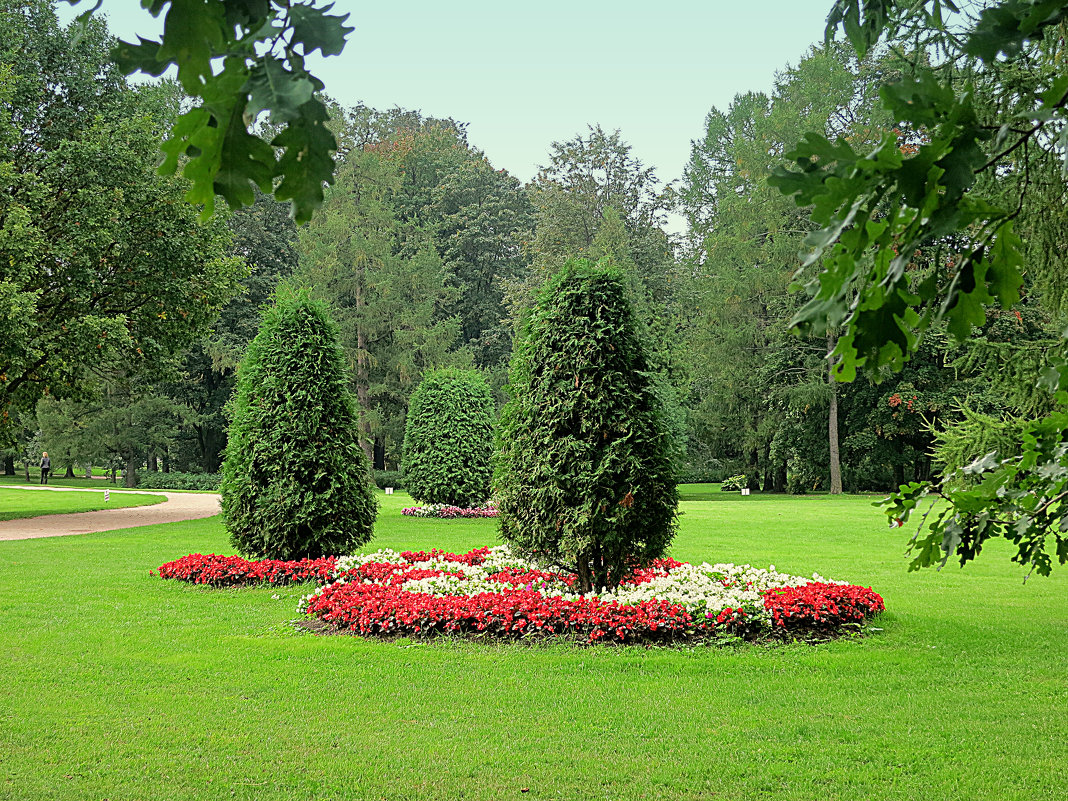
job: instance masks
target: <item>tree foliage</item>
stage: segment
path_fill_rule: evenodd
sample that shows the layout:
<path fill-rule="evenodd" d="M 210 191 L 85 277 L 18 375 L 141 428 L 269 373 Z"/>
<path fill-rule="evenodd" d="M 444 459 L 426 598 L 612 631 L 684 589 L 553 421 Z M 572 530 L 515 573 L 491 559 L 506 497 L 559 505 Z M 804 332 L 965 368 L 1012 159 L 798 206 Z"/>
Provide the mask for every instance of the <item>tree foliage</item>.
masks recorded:
<path fill-rule="evenodd" d="M 226 215 L 226 222 L 232 236 L 230 253 L 247 264 L 248 274 L 241 282 L 240 290 L 221 311 L 217 319 L 205 335 L 191 346 L 172 375 L 165 378 L 160 389 L 181 406 L 181 427 L 173 454 L 178 470 L 218 472 L 226 442 L 227 421 L 223 410 L 234 389 L 237 366 L 257 331 L 261 310 L 281 282 L 291 276 L 298 268 L 297 229 L 284 204 L 259 192 L 255 203 Z"/>
<path fill-rule="evenodd" d="M 242 553 L 260 557 L 290 559 L 349 553 L 370 539 L 377 508 L 367 460 L 358 443 L 356 404 L 349 385 L 337 329 L 323 304 L 304 293 L 281 293 L 264 314 L 260 331 L 249 347 L 240 368 L 221 486 L 223 515 L 233 543 Z"/>
<path fill-rule="evenodd" d="M 224 254 L 229 235 L 220 221 L 198 222 L 193 209 L 179 202 L 185 182 L 153 175 L 159 133 L 174 113 L 174 96 L 166 87 L 130 89 L 108 60 L 109 39 L 102 23 L 92 22 L 78 36 L 73 28 L 61 28 L 48 2 L 0 0 L 0 229 L 0 319 L 4 328 L 0 349 L 0 440 L 10 435 L 5 423 L 15 406 L 30 411 L 44 392 L 62 397 L 79 391 L 87 375 L 119 354 L 131 362 L 152 365 L 192 342 L 204 329 L 235 290 L 244 265 Z"/>
<path fill-rule="evenodd" d="M 154 16 L 165 16 L 161 39 L 117 43 L 112 53 L 123 72 L 159 76 L 174 66 L 182 88 L 196 103 L 175 119 L 163 147 L 166 157 L 160 172 L 170 175 L 179 170 L 191 182 L 186 197 L 211 213 L 216 193 L 234 207 L 253 203 L 254 188 L 291 202 L 297 222 L 307 221 L 323 201 L 323 185 L 332 182 L 336 141 L 328 126 L 327 108 L 318 94 L 325 85 L 307 69 L 306 59 L 317 51 L 323 56 L 339 55 L 352 28 L 345 26 L 348 15 L 329 15 L 334 4 L 296 3 L 285 0 L 144 0 L 141 5 Z M 262 113 L 268 112 L 271 126 L 259 131 L 254 125 Z M 84 26 L 101 3 L 79 17 Z M 73 6 L 85 0 L 68 0 Z"/>
<path fill-rule="evenodd" d="M 378 146 L 351 151 L 338 170 L 338 179 L 322 212 L 300 233 L 301 261 L 300 277 L 335 308 L 360 407 L 360 438 L 369 457 L 374 456 L 380 470 L 387 455 L 400 454 L 407 400 L 425 370 L 438 366 L 470 363 L 468 354 L 453 354 L 460 327 L 456 316 L 445 311 L 452 308 L 457 292 L 440 260 L 430 231 L 416 219 L 403 219 L 399 196 L 404 178 L 389 141 Z"/>
<path fill-rule="evenodd" d="M 479 371 L 446 369 L 427 372 L 409 399 L 404 442 L 403 470 L 405 487 L 415 498 L 428 503 L 441 503 L 465 507 L 484 503 L 490 496 L 492 473 L 491 458 L 493 449 L 494 403 L 488 386 Z"/>
<path fill-rule="evenodd" d="M 573 260 L 544 289 L 525 326 L 511 366 L 510 389 L 513 396 L 502 413 L 498 440 L 499 456 L 496 478 L 502 537 L 518 550 L 575 570 L 582 588 L 614 586 L 634 567 L 662 555 L 674 535 L 678 497 L 663 409 L 650 375 L 647 339 L 631 308 L 623 274 L 611 266 Z"/>
<path fill-rule="evenodd" d="M 829 380 L 826 357 L 836 332 L 817 328 L 802 337 L 789 336 L 785 327 L 800 305 L 788 288 L 802 238 L 813 228 L 804 211 L 766 184 L 799 130 L 816 127 L 829 136 L 841 136 L 853 142 L 871 141 L 894 123 L 876 108 L 878 80 L 894 69 L 893 58 L 858 59 L 846 45 L 813 48 L 797 63 L 778 74 L 773 93 L 740 93 L 726 110 L 710 110 L 702 137 L 693 142 L 690 159 L 677 192 L 677 205 L 688 221 L 679 291 L 686 321 L 684 353 L 691 382 L 690 416 L 695 438 L 747 475 L 752 489 L 763 483 L 764 491 L 836 486 L 834 451 L 849 395 Z M 847 460 L 840 468 L 848 480 L 857 476 Z"/>
<path fill-rule="evenodd" d="M 794 167 L 779 170 L 772 183 L 810 209 L 817 230 L 810 235 L 798 280 L 810 297 L 793 321 L 799 330 L 840 326 L 835 368 L 840 379 L 851 380 L 859 368 L 901 370 L 927 333 L 941 323 L 956 341 L 964 341 L 988 320 L 988 306 L 1014 307 L 1020 300 L 1029 250 L 1019 233 L 1049 210 L 1064 208 L 1065 182 L 1056 170 L 1068 164 L 1068 78 L 1062 67 L 1068 3 L 1039 0 L 1002 0 L 968 16 L 947 0 L 925 3 L 878 0 L 837 0 L 829 17 L 828 38 L 841 26 L 860 54 L 886 42 L 918 54 L 908 71 L 881 87 L 882 104 L 901 126 L 864 149 L 812 132 L 789 154 Z M 1041 372 L 1041 380 L 1054 394 L 1057 409 L 1025 426 L 1015 451 L 990 452 L 936 485 L 911 482 L 892 498 L 887 512 L 897 519 L 906 520 L 926 496 L 944 497 L 950 504 L 924 515 L 914 545 L 913 568 L 944 563 L 955 554 L 963 564 L 974 558 L 990 537 L 1006 537 L 1018 547 L 1014 560 L 1048 575 L 1054 559 L 1068 563 L 1068 448 L 1062 443 L 1068 427 L 1068 361 L 1055 355 Z M 1037 290 L 1050 289 L 1050 269 L 1038 258 L 1028 273 Z M 1064 216 L 1054 214 L 1036 227 L 1048 228 Z"/>

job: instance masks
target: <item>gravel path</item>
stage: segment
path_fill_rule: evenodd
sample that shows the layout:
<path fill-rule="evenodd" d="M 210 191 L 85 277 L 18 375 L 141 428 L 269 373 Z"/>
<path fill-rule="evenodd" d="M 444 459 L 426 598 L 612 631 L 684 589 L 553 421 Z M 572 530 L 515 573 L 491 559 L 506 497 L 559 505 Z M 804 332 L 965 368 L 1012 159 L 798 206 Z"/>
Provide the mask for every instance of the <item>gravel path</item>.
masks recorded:
<path fill-rule="evenodd" d="M 13 540 L 73 535 L 204 518 L 220 513 L 220 496 L 215 493 L 182 493 L 155 491 L 145 491 L 140 494 L 162 495 L 166 498 L 165 502 L 149 506 L 52 515 L 33 518 L 0 521 L 0 540 Z M 22 491 L 77 492 L 104 493 L 103 489 L 62 488 L 56 487 L 16 487 L 3 488 Z M 116 494 L 126 490 L 110 490 Z"/>

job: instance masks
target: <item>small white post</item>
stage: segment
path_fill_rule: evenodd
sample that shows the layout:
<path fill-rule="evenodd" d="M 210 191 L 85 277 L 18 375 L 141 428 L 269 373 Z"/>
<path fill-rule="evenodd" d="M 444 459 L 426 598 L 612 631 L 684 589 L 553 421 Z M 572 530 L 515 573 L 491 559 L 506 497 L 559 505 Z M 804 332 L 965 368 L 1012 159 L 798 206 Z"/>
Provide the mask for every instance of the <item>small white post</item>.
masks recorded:
<path fill-rule="evenodd" d="M 385 487 L 384 491 L 386 495 L 392 495 L 394 492 L 394 488 L 392 487 Z"/>

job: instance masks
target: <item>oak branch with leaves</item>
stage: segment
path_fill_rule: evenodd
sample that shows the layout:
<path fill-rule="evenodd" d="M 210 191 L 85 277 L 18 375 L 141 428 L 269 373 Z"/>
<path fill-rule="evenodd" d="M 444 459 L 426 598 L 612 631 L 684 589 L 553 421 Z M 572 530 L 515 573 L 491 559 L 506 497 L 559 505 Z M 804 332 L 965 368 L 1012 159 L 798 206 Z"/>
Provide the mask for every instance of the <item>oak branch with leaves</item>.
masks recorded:
<path fill-rule="evenodd" d="M 1002 0 L 971 14 L 948 0 L 837 0 L 828 18 L 828 40 L 841 28 L 860 55 L 881 46 L 912 54 L 913 70 L 881 88 L 882 101 L 902 126 L 866 152 L 810 132 L 791 154 L 792 168 L 780 168 L 770 182 L 810 210 L 817 229 L 809 236 L 797 282 L 810 297 L 791 324 L 799 331 L 836 329 L 842 332 L 831 358 L 839 380 L 852 380 L 858 371 L 900 370 L 933 325 L 943 322 L 955 340 L 964 341 L 987 320 L 986 308 L 994 303 L 1008 309 L 1019 301 L 1028 276 L 1041 273 L 1030 261 L 1017 225 L 1029 215 L 1044 227 L 1050 198 L 1035 200 L 1036 175 L 1055 176 L 1043 182 L 1054 201 L 1064 204 L 1068 155 L 1068 77 L 1064 64 L 1068 3 L 1063 0 Z M 1060 351 L 1036 379 L 1053 393 L 1054 412 L 1028 424 L 1012 452 L 988 453 L 938 482 L 904 484 L 886 503 L 891 520 L 905 522 L 924 500 L 947 502 L 927 509 L 911 546 L 913 569 L 945 562 L 955 554 L 963 564 L 974 558 L 991 537 L 1006 537 L 1018 547 L 1013 559 L 1041 574 L 1049 574 L 1054 560 L 1068 563 L 1068 384 L 1067 339 L 1062 339 Z M 1063 273 L 1062 261 L 1049 269 Z"/>
<path fill-rule="evenodd" d="M 212 214 L 216 194 L 233 207 L 248 205 L 255 200 L 254 187 L 291 203 L 294 218 L 305 223 L 323 202 L 325 185 L 333 182 L 335 137 L 326 124 L 329 119 L 324 101 L 316 95 L 325 85 L 305 67 L 305 59 L 317 50 L 324 56 L 339 55 L 352 28 L 345 26 L 348 15 L 330 15 L 333 4 L 298 3 L 287 0 L 142 0 L 141 5 L 155 17 L 164 16 L 164 30 L 160 40 L 119 41 L 113 55 L 122 71 L 159 76 L 174 66 L 181 86 L 195 104 L 177 119 L 162 148 L 166 157 L 160 169 L 164 175 L 180 171 L 191 183 L 186 199 L 203 206 L 205 216 Z M 255 125 L 265 111 L 270 118 L 269 134 Z M 100 5 L 102 0 L 78 19 L 86 20 Z M 84 0 L 67 0 L 74 6 Z"/>

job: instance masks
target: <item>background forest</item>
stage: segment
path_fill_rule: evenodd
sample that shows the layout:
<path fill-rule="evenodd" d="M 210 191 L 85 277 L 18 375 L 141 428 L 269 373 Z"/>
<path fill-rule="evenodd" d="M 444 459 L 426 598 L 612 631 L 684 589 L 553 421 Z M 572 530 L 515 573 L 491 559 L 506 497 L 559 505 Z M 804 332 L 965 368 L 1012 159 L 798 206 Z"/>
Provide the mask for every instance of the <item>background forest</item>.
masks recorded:
<path fill-rule="evenodd" d="M 175 83 L 130 84 L 110 62 L 108 32 L 98 19 L 80 37 L 59 25 L 49 2 L 0 2 L 0 265 L 0 351 L 3 472 L 12 476 L 50 452 L 54 469 L 74 476 L 92 465 L 122 469 L 131 487 L 148 472 L 217 473 L 224 448 L 236 367 L 259 325 L 261 308 L 281 284 L 304 287 L 328 305 L 339 325 L 352 387 L 359 401 L 361 445 L 378 472 L 399 468 L 409 398 L 426 371 L 446 367 L 478 368 L 502 405 L 514 334 L 541 287 L 573 256 L 610 260 L 626 272 L 634 304 L 656 343 L 656 381 L 670 405 L 684 480 L 715 480 L 742 473 L 749 487 L 767 492 L 882 491 L 969 462 L 1002 429 L 1046 411 L 1017 375 L 1029 371 L 1063 328 L 1035 289 L 1011 310 L 991 312 L 972 338 L 960 345 L 935 327 L 906 368 L 836 383 L 827 368 L 836 330 L 794 335 L 787 328 L 805 299 L 790 290 L 803 240 L 814 228 L 807 212 L 766 182 L 805 130 L 863 145 L 897 132 L 903 154 L 918 146 L 879 103 L 877 87 L 900 67 L 901 55 L 877 50 L 860 60 L 847 45 L 814 46 L 796 65 L 784 65 L 772 92 L 739 94 L 728 108 L 710 109 L 682 176 L 660 176 L 633 156 L 623 133 L 593 125 L 549 145 L 538 177 L 524 185 L 469 141 L 463 121 L 428 117 L 414 110 L 332 106 L 330 124 L 338 143 L 338 172 L 320 213 L 298 228 L 286 205 L 265 194 L 238 211 L 219 210 L 205 223 L 181 200 L 186 179 L 156 175 L 158 140 L 186 103 Z M 1042 210 L 1027 209 L 1019 224 L 1033 226 Z"/>

